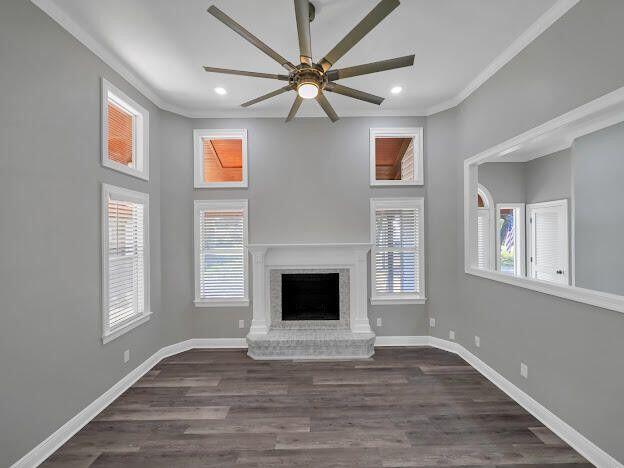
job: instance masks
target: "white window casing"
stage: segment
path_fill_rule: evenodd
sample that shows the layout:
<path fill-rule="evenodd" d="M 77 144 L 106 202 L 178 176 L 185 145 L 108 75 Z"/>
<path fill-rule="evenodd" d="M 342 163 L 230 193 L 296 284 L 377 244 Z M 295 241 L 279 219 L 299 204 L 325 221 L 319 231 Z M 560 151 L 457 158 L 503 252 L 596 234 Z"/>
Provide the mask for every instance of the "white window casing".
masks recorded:
<path fill-rule="evenodd" d="M 424 181 L 423 162 L 424 158 L 423 127 L 410 127 L 408 128 L 370 128 L 370 147 L 369 151 L 370 159 L 370 186 L 410 186 L 423 185 Z M 378 180 L 376 176 L 376 138 L 411 138 L 412 140 L 401 165 L 402 180 Z M 408 171 L 412 173 L 407 175 Z"/>
<path fill-rule="evenodd" d="M 248 188 L 248 160 L 247 129 L 196 129 L 193 131 L 194 145 L 194 188 Z M 204 140 L 229 140 L 232 139 L 242 141 L 242 181 L 208 182 L 204 180 Z"/>
<path fill-rule="evenodd" d="M 371 252 L 372 304 L 420 304 L 426 301 L 425 289 L 424 226 L 424 198 L 379 198 L 371 200 L 371 242 L 373 246 Z"/>
<path fill-rule="evenodd" d="M 148 320 L 151 314 L 150 308 L 149 265 L 149 195 L 103 183 L 102 188 L 102 297 L 103 343 L 109 342 Z"/>
<path fill-rule="evenodd" d="M 248 200 L 196 200 L 194 207 L 195 267 L 195 305 L 199 307 L 242 306 L 249 306 L 248 281 Z"/>
<path fill-rule="evenodd" d="M 101 107 L 101 123 L 102 139 L 101 157 L 103 166 L 144 180 L 149 180 L 149 112 L 142 106 L 106 80 L 102 78 Z M 109 122 L 108 107 L 110 103 L 124 112 L 131 115 L 133 123 L 132 136 L 132 148 L 133 162 L 131 166 L 125 165 L 111 159 L 109 153 L 108 139 L 109 135 Z"/>

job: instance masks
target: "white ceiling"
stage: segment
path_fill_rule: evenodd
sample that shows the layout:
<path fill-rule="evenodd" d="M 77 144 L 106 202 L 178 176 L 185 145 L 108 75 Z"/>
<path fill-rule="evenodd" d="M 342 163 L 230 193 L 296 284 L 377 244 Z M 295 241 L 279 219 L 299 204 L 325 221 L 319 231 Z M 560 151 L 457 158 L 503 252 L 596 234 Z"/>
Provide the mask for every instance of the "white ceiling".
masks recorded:
<path fill-rule="evenodd" d="M 210 74 L 203 71 L 202 65 L 284 74 L 283 68 L 206 12 L 207 7 L 214 3 L 289 60 L 296 63 L 299 53 L 292 0 L 106 0 L 32 0 L 119 71 L 158 105 L 191 116 L 286 116 L 295 94 L 287 93 L 247 109 L 240 108 L 240 103 L 283 86 L 283 82 L 255 78 Z M 456 104 L 573 5 L 574 0 L 404 0 L 398 8 L 336 64 L 337 68 L 411 54 L 416 54 L 415 67 L 341 80 L 339 83 L 388 98 L 380 107 L 334 94 L 328 96 L 339 115 L 416 115 Z M 327 52 L 376 4 L 378 0 L 312 0 L 316 7 L 316 19 L 311 25 L 313 51 L 316 61 Z M 315 102 L 305 102 L 300 111 L 300 116 L 323 115 Z M 403 93 L 394 97 L 389 91 L 395 84 L 403 87 Z M 228 94 L 220 97 L 213 91 L 216 86 L 226 87 Z"/>

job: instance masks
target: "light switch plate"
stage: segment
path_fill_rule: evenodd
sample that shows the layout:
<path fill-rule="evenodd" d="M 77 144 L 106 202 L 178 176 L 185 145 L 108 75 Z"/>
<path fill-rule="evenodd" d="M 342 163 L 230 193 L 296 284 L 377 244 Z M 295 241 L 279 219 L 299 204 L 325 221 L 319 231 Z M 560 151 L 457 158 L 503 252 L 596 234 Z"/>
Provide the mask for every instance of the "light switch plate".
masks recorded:
<path fill-rule="evenodd" d="M 525 378 L 528 378 L 528 366 L 524 363 L 521 362 L 520 369 L 521 376 Z"/>
<path fill-rule="evenodd" d="M 378 317 L 376 321 L 377 326 L 381 327 L 382 325 L 382 318 L 380 317 Z"/>
<path fill-rule="evenodd" d="M 245 320 L 239 320 L 239 324 L 238 322 L 239 329 L 241 329 L 245 328 Z"/>
<path fill-rule="evenodd" d="M 476 347 L 480 347 L 480 337 L 475 335 L 474 340 L 475 338 L 475 345 Z"/>
<path fill-rule="evenodd" d="M 434 318 L 430 318 L 429 320 L 429 324 L 431 328 L 435 328 L 436 326 L 436 319 Z"/>
<path fill-rule="evenodd" d="M 130 350 L 125 350 L 123 355 L 124 363 L 127 363 L 129 361 L 130 357 Z"/>
<path fill-rule="evenodd" d="M 449 337 L 451 340 L 455 340 L 455 331 L 451 330 L 449 332 Z"/>

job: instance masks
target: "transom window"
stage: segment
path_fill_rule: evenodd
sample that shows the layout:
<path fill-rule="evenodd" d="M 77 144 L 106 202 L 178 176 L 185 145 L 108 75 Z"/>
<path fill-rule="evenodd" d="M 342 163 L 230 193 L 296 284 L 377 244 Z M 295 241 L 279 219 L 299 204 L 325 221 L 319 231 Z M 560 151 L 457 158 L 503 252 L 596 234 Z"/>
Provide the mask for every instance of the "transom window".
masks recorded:
<path fill-rule="evenodd" d="M 194 183 L 196 188 L 212 188 L 247 187 L 247 131 L 243 129 L 228 130 L 220 129 L 213 130 L 209 129 L 195 129 L 194 134 Z"/>
<path fill-rule="evenodd" d="M 137 177 L 148 180 L 149 112 L 103 78 L 102 83 L 102 164 L 107 167 Z"/>
<path fill-rule="evenodd" d="M 195 305 L 200 306 L 245 306 L 249 304 L 248 295 L 247 210 L 247 200 L 210 200 L 210 201 L 195 201 Z"/>
<path fill-rule="evenodd" d="M 423 177 L 423 128 L 370 128 L 370 185 L 420 185 L 424 184 Z"/>
<path fill-rule="evenodd" d="M 373 285 L 371 303 L 421 303 L 425 302 L 424 273 L 424 202 L 422 198 L 400 198 L 398 199 L 371 199 L 371 231 L 373 247 L 371 256 Z"/>

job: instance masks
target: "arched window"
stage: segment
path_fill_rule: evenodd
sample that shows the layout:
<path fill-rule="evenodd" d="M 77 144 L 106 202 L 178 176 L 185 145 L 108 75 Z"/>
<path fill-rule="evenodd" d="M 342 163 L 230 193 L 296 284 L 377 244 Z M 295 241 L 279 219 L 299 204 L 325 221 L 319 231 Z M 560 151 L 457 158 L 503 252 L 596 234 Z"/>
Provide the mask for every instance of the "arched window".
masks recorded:
<path fill-rule="evenodd" d="M 487 270 L 494 270 L 494 243 L 495 239 L 494 224 L 494 201 L 491 194 L 487 188 L 479 183 L 477 193 L 477 259 L 476 257 L 477 268 Z"/>

